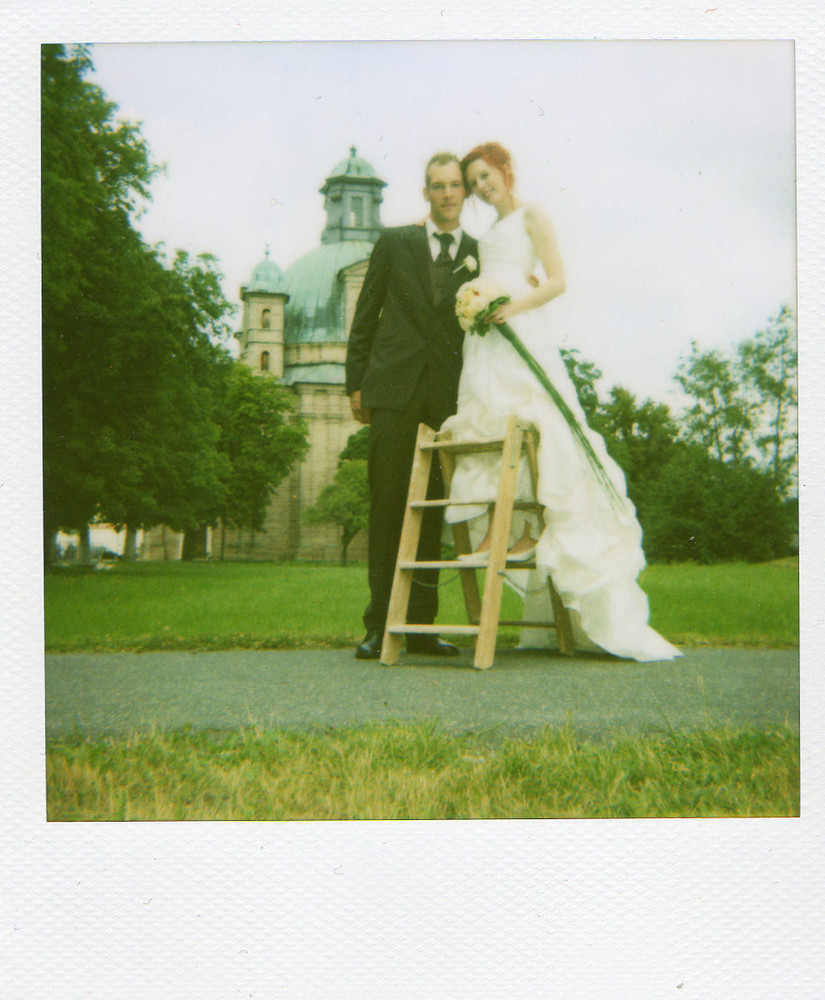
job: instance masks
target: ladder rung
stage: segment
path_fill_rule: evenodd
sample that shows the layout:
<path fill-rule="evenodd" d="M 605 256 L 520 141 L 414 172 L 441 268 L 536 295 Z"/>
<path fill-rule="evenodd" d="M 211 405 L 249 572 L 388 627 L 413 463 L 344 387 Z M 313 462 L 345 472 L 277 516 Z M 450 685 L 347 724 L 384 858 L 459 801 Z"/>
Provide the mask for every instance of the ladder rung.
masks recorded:
<path fill-rule="evenodd" d="M 390 634 L 437 634 L 441 633 L 475 635 L 479 632 L 480 625 L 445 625 L 441 624 L 427 625 L 406 624 L 398 626 L 391 626 L 386 629 Z M 507 620 L 503 619 L 498 622 L 498 626 L 512 626 L 557 629 L 558 625 L 554 622 L 515 620 Z"/>
<path fill-rule="evenodd" d="M 557 629 L 559 626 L 554 622 L 535 621 L 523 620 L 507 620 L 501 619 L 498 624 L 501 626 L 515 626 L 531 628 L 538 628 Z"/>
<path fill-rule="evenodd" d="M 479 569 L 488 568 L 490 564 L 490 559 L 476 560 L 467 558 L 458 560 L 420 561 L 404 561 L 398 563 L 398 568 L 404 570 L 453 568 L 466 569 Z M 537 568 L 534 560 L 524 561 L 508 560 L 505 564 L 505 568 L 509 570 L 529 570 Z"/>
<path fill-rule="evenodd" d="M 485 568 L 488 564 L 488 560 L 478 560 L 462 559 L 463 560 L 415 561 L 406 561 L 398 563 L 398 568 L 404 570 L 427 569 L 456 568 L 473 569 Z"/>
<path fill-rule="evenodd" d="M 410 502 L 409 506 L 415 509 L 435 508 L 453 506 L 478 506 L 489 505 L 495 503 L 495 498 L 486 500 L 454 499 L 415 500 Z M 534 501 L 528 501 L 515 501 L 513 505 L 513 509 L 522 510 L 539 510 L 544 506 Z"/>
<path fill-rule="evenodd" d="M 477 635 L 479 632 L 479 625 L 442 625 L 404 624 L 406 625 L 392 626 L 388 627 L 387 631 L 392 634 L 438 634 L 442 633 L 468 635 Z"/>
<path fill-rule="evenodd" d="M 452 441 L 425 443 L 419 445 L 420 450 L 427 450 L 431 451 L 442 450 L 454 453 L 478 453 L 492 451 L 502 452 L 504 444 L 504 438 L 478 440 L 474 442 L 464 441 Z"/>

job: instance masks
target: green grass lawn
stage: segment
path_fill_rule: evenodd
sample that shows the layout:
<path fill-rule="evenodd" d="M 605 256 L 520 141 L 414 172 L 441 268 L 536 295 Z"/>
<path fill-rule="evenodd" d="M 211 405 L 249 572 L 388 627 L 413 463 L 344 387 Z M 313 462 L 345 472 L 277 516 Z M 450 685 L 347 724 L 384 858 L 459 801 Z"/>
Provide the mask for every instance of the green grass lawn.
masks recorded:
<path fill-rule="evenodd" d="M 50 651 L 261 648 L 347 646 L 362 636 L 361 618 L 368 596 L 365 566 L 295 563 L 174 563 L 118 564 L 106 571 L 61 570 L 45 576 L 45 644 Z M 676 644 L 749 645 L 788 647 L 798 645 L 798 571 L 795 559 L 760 565 L 651 565 L 640 580 L 651 602 L 651 624 Z M 466 621 L 459 581 L 445 573 L 446 585 L 441 588 L 439 621 L 460 623 Z M 520 603 L 516 595 L 506 587 L 502 617 L 519 618 Z M 501 642 L 516 643 L 516 629 L 501 629 Z"/>
<path fill-rule="evenodd" d="M 502 739 L 483 734 L 451 736 L 428 723 L 414 725 L 386 724 L 311 733 L 250 730 L 231 733 L 182 732 L 134 735 L 128 739 L 71 737 L 47 742 L 48 819 L 53 820 L 211 820 L 532 818 L 788 816 L 799 815 L 799 737 L 785 726 L 767 732 L 752 728 L 660 736 L 618 737 L 606 744 L 581 740 L 568 728 L 545 731 L 530 739 Z"/>

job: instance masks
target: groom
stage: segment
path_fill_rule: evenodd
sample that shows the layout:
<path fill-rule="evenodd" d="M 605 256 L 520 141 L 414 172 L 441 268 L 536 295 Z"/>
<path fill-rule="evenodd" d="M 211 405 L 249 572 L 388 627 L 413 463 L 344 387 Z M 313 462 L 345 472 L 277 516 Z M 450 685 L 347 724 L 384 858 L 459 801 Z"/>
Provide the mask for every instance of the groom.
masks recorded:
<path fill-rule="evenodd" d="M 436 429 L 455 411 L 462 358 L 463 334 L 455 314 L 455 295 L 460 285 L 475 275 L 477 243 L 461 230 L 459 221 L 465 195 L 459 160 L 451 153 L 438 153 L 430 159 L 425 172 L 424 196 L 431 210 L 424 224 L 385 229 L 375 244 L 350 331 L 346 363 L 346 386 L 355 419 L 370 426 L 368 465 L 370 497 L 369 536 L 369 573 L 370 601 L 363 618 L 367 633 L 355 654 L 358 659 L 374 659 L 380 655 L 418 428 L 422 422 Z M 437 570 L 418 570 L 414 576 L 409 605 L 409 622 L 430 624 L 437 614 Z M 442 511 L 431 508 L 424 513 L 418 559 L 430 561 L 440 559 Z M 459 649 L 433 635 L 408 635 L 407 651 L 442 656 L 456 655 Z M 428 496 L 443 497 L 443 482 L 437 460 L 433 462 Z"/>

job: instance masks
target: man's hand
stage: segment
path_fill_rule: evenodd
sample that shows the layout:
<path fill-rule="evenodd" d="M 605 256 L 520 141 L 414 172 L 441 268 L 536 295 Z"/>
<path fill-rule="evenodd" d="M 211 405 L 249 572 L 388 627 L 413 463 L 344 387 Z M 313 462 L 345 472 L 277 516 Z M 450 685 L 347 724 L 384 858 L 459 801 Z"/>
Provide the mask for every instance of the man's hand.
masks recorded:
<path fill-rule="evenodd" d="M 365 424 L 369 424 L 371 419 L 371 410 L 362 406 L 361 399 L 361 390 L 357 390 L 349 396 L 351 409 L 354 418 L 360 423 Z"/>

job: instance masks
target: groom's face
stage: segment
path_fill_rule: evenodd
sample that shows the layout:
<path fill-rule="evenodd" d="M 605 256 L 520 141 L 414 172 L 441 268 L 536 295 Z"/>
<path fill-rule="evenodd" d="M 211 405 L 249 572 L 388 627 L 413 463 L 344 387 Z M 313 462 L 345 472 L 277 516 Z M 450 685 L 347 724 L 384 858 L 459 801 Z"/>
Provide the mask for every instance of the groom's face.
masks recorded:
<path fill-rule="evenodd" d="M 424 190 L 424 196 L 431 206 L 431 217 L 438 228 L 447 231 L 457 228 L 465 196 L 464 186 L 460 167 L 457 162 L 451 161 L 445 164 L 434 164 L 429 167 L 427 185 Z"/>

